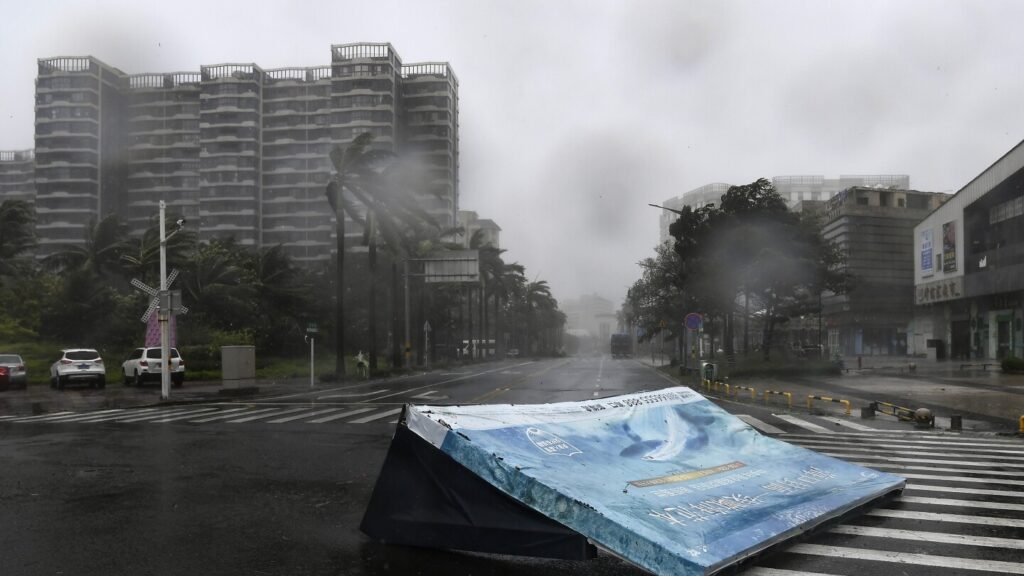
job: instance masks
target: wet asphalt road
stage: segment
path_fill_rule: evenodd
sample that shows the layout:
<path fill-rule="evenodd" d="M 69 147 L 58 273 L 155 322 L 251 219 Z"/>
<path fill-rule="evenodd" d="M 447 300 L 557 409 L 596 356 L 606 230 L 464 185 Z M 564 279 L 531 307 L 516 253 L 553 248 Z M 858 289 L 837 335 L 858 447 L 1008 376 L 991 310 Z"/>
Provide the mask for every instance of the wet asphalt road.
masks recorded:
<path fill-rule="evenodd" d="M 25 575 L 61 574 L 390 575 L 560 575 L 564 574 L 629 575 L 644 573 L 606 555 L 586 563 L 479 555 L 385 546 L 371 543 L 357 528 L 394 429 L 389 416 L 359 424 L 337 421 L 319 426 L 297 421 L 277 424 L 256 420 L 244 423 L 214 422 L 0 422 L 0 574 Z M 384 413 L 405 403 L 526 403 L 577 400 L 669 386 L 671 382 L 638 362 L 596 357 L 533 362 L 522 360 L 464 368 L 455 373 L 434 373 L 380 383 L 337 386 L 246 403 L 256 410 L 326 406 L 361 406 Z M 774 410 L 725 400 L 722 406 L 767 420 Z M 872 422 L 873 428 L 906 427 L 896 422 Z M 935 573 L 922 566 L 908 574 Z"/>

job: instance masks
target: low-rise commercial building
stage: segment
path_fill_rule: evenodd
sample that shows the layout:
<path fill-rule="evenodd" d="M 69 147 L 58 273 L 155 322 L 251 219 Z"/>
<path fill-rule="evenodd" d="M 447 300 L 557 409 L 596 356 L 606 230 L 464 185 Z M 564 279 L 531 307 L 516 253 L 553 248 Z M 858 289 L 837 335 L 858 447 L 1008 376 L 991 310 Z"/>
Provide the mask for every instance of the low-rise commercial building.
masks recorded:
<path fill-rule="evenodd" d="M 824 324 L 827 329 L 828 347 L 831 354 L 860 355 L 905 355 L 907 351 L 907 328 L 913 318 L 913 252 L 910 245 L 915 225 L 930 212 L 950 197 L 946 194 L 914 191 L 855 187 L 840 192 L 829 201 L 823 217 L 823 235 L 825 239 L 836 243 L 846 257 L 842 270 L 851 276 L 851 288 L 844 294 L 827 294 L 822 298 Z"/>
<path fill-rule="evenodd" d="M 1024 357 L 1024 335 L 1022 329 L 1024 294 L 1024 142 L 1022 142 L 959 190 L 949 201 L 934 211 L 915 227 L 912 245 L 914 252 L 914 286 L 915 312 L 911 352 L 939 358 L 996 360 L 1011 356 Z"/>

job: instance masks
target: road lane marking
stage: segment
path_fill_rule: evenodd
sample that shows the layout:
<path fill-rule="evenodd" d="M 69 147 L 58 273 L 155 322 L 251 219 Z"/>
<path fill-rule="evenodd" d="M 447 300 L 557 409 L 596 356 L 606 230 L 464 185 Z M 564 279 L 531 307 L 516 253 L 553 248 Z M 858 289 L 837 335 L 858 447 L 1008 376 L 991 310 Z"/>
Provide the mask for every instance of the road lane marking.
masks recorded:
<path fill-rule="evenodd" d="M 838 525 L 828 531 L 832 533 L 869 537 L 903 540 L 925 541 L 935 543 L 1011 549 L 1024 550 L 1024 540 L 996 537 L 977 536 L 888 528 L 853 525 Z"/>
<path fill-rule="evenodd" d="M 877 431 L 877 429 L 859 424 L 851 421 L 836 417 L 820 416 L 820 418 L 838 425 L 860 431 Z"/>
<path fill-rule="evenodd" d="M 376 401 L 385 398 L 422 390 L 429 388 L 437 387 L 470 378 L 498 372 L 505 368 L 496 368 L 494 369 L 465 375 L 436 383 L 427 384 L 376 398 L 373 400 Z M 511 366 L 514 368 L 534 363 L 531 361 L 518 364 Z"/>
<path fill-rule="evenodd" d="M 805 429 L 816 432 L 829 432 L 829 430 L 816 424 L 811 423 L 791 415 L 781 414 L 773 414 L 773 416 Z"/>
<path fill-rule="evenodd" d="M 344 409 L 342 408 L 331 408 L 329 409 L 322 409 L 291 416 L 267 421 L 267 423 L 276 424 L 289 422 L 310 417 L 339 411 Z"/>
<path fill-rule="evenodd" d="M 907 483 L 906 490 L 930 492 L 951 492 L 964 494 L 968 494 L 1024 498 L 1024 491 L 991 490 L 960 487 L 950 487 L 912 483 Z"/>
<path fill-rule="evenodd" d="M 242 418 L 227 420 L 228 423 L 243 423 L 258 420 L 260 419 L 274 417 L 309 410 L 308 406 L 298 408 L 282 410 L 280 409 L 270 409 L 273 410 L 278 410 L 277 412 L 258 414 L 252 412 Z"/>
<path fill-rule="evenodd" d="M 205 414 L 209 415 L 210 413 L 220 411 L 219 407 L 206 407 L 189 412 L 165 417 L 159 419 L 151 420 L 151 423 L 164 423 L 187 419 L 198 415 Z"/>
<path fill-rule="evenodd" d="M 411 397 L 412 399 L 434 401 L 441 400 L 445 400 L 449 399 L 449 396 L 434 396 L 438 393 L 435 389 L 421 394 L 416 395 Z"/>
<path fill-rule="evenodd" d="M 898 501 L 915 504 L 921 504 L 970 508 L 1001 510 L 1024 511 L 1024 504 L 1017 504 L 998 502 L 993 502 L 940 498 L 929 497 L 909 496 L 903 495 L 896 499 Z"/>
<path fill-rule="evenodd" d="M 362 408 L 350 410 L 346 412 L 325 417 L 309 421 L 309 423 L 320 424 L 355 415 L 375 410 L 378 408 L 372 407 L 365 408 Z"/>
<path fill-rule="evenodd" d="M 355 420 L 348 422 L 351 424 L 362 424 L 381 419 L 398 414 L 402 411 L 401 407 L 396 409 L 392 409 L 377 413 Z"/>
<path fill-rule="evenodd" d="M 1024 528 L 1024 519 L 1000 518 L 985 516 L 940 513 L 885 509 L 875 509 L 867 511 L 867 515 L 901 519 L 938 522 L 975 524 L 989 526 L 995 526 L 1019 528 Z"/>
<path fill-rule="evenodd" d="M 876 561 L 900 564 L 914 564 L 958 570 L 972 570 L 996 572 L 1012 574 L 1024 574 L 1024 563 L 941 556 L 917 553 L 909 553 L 812 544 L 802 543 L 788 548 L 786 552 L 843 559 Z"/>
<path fill-rule="evenodd" d="M 744 422 L 758 430 L 764 433 L 773 434 L 785 434 L 785 431 L 776 427 L 766 423 L 759 419 L 753 416 L 745 414 L 735 414 L 735 416 Z"/>
<path fill-rule="evenodd" d="M 235 417 L 241 415 L 237 413 L 246 411 L 250 414 L 265 412 L 273 410 L 278 410 L 278 408 L 269 408 L 257 410 L 254 410 L 250 407 L 243 407 L 234 409 L 224 410 L 213 416 L 200 418 L 195 420 L 189 420 L 190 423 L 203 423 Z"/>

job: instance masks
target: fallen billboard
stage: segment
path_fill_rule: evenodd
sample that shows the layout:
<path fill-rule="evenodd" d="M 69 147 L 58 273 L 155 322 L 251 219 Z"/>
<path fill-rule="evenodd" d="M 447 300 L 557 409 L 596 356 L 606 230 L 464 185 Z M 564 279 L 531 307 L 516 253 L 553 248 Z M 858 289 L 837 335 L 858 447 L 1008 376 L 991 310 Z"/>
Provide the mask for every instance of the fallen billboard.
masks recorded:
<path fill-rule="evenodd" d="M 412 456 L 418 463 L 442 455 L 468 473 L 547 521 L 545 536 L 524 539 L 526 550 L 540 542 L 558 541 L 573 551 L 581 545 L 577 535 L 655 574 L 711 574 L 904 488 L 905 479 L 858 466 L 764 436 L 687 387 L 577 402 L 531 405 L 407 406 L 397 439 L 415 437 L 414 445 L 427 446 L 441 454 Z M 381 503 L 422 481 L 420 475 L 389 473 L 386 464 L 364 519 L 364 531 L 385 540 L 411 544 L 502 552 L 500 541 L 480 547 L 469 541 L 444 544 L 444 535 L 427 542 L 419 536 L 388 530 Z M 448 486 L 433 473 L 436 492 L 449 511 L 456 504 L 456 524 L 470 525 L 490 505 L 466 503 L 478 497 Z M 415 514 L 406 509 L 395 517 L 407 521 Z"/>

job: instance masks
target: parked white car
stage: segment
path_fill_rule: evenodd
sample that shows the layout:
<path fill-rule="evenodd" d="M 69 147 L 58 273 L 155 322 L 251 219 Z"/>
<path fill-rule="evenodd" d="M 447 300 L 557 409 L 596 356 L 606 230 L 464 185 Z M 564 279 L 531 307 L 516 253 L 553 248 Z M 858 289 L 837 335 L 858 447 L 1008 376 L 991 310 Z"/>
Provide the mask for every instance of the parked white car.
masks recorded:
<path fill-rule="evenodd" d="M 105 365 L 99 353 L 94 349 L 86 349 L 78 348 L 61 350 L 61 356 L 50 366 L 51 386 L 61 390 L 70 382 L 87 381 L 94 388 L 105 388 Z"/>
<path fill-rule="evenodd" d="M 161 375 L 160 361 L 161 357 L 161 348 L 157 347 L 136 348 L 122 364 L 123 381 L 126 386 L 139 385 L 148 380 L 160 381 Z M 182 386 L 185 374 L 185 363 L 175 348 L 170 348 L 170 370 L 172 383 L 176 387 Z"/>

